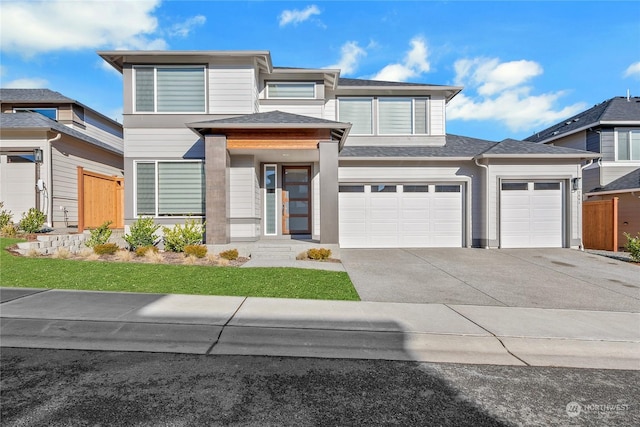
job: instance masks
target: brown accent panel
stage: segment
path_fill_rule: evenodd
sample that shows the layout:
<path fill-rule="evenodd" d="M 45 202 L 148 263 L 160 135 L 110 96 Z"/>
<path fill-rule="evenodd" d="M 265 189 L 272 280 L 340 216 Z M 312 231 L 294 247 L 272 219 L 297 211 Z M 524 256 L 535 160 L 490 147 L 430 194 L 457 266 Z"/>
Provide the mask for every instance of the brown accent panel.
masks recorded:
<path fill-rule="evenodd" d="M 113 221 L 109 228 L 124 228 L 124 178 L 120 177 L 103 175 L 98 173 L 87 171 L 78 166 L 78 231 L 81 232 L 86 228 L 95 228 L 107 221 Z"/>
<path fill-rule="evenodd" d="M 583 244 L 586 249 L 593 249 L 614 251 L 618 251 L 618 198 L 615 197 L 610 200 L 598 201 L 587 201 L 583 202 Z"/>
<path fill-rule="evenodd" d="M 299 129 L 293 130 L 289 129 L 277 130 L 270 129 L 268 130 L 228 130 L 224 132 L 227 134 L 227 149 L 316 149 L 317 145 L 320 140 L 327 140 L 331 138 L 330 129 Z"/>

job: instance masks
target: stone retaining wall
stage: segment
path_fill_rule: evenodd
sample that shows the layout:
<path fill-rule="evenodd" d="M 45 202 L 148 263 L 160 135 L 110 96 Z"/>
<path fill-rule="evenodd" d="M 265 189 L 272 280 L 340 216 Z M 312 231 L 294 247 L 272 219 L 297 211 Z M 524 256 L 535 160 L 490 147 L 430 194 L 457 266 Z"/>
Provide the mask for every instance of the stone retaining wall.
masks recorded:
<path fill-rule="evenodd" d="M 72 253 L 76 253 L 85 247 L 84 242 L 89 238 L 89 234 L 67 234 L 65 235 L 46 235 L 38 236 L 36 241 L 23 242 L 17 244 L 19 253 L 25 255 L 30 251 L 34 250 L 41 255 L 50 255 L 55 253 L 60 248 L 64 248 Z"/>

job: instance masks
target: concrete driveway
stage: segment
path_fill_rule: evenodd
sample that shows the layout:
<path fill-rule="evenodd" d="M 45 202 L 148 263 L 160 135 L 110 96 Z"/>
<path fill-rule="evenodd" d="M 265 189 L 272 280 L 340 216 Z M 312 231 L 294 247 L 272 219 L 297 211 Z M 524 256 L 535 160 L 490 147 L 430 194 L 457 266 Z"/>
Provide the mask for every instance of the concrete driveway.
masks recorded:
<path fill-rule="evenodd" d="M 416 303 L 435 303 L 595 310 L 640 312 L 640 266 L 597 255 L 569 249 L 430 249 L 424 249 L 341 249 L 341 260 L 363 301 L 374 301 Z"/>

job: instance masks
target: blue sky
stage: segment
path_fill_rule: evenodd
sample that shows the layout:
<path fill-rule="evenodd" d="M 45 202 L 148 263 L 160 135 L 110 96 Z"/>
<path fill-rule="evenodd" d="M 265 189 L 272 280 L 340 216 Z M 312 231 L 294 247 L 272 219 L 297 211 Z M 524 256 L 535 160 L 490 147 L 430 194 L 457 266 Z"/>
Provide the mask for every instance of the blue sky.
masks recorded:
<path fill-rule="evenodd" d="M 210 50 L 270 50 L 275 66 L 310 67 L 341 67 L 343 77 L 367 78 L 465 86 L 464 90 L 447 107 L 447 132 L 493 140 L 522 138 L 613 96 L 640 95 L 640 2 L 591 1 L 583 2 L 386 1 L 364 2 L 322 1 L 298 2 L 254 1 L 50 0 L 45 2 L 1 0 L 0 7 L 0 86 L 5 87 L 48 87 L 121 121 L 122 78 L 96 55 L 96 50 L 131 49 Z"/>

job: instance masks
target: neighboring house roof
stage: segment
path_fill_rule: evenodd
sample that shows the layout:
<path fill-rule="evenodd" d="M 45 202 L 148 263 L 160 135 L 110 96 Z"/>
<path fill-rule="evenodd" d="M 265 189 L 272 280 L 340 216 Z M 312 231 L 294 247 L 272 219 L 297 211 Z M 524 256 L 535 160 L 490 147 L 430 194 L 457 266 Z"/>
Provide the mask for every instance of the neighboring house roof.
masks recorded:
<path fill-rule="evenodd" d="M 534 142 L 546 142 L 582 130 L 602 125 L 625 125 L 640 126 L 640 97 L 632 97 L 628 99 L 625 97 L 615 97 L 593 106 L 593 107 L 526 138 L 523 140 Z"/>
<path fill-rule="evenodd" d="M 120 123 L 114 120 L 76 100 L 67 97 L 58 92 L 48 89 L 24 89 L 0 88 L 0 102 L 7 103 L 15 103 L 26 104 L 30 103 L 37 104 L 75 104 L 91 111 L 105 119 L 120 127 L 123 127 Z"/>
<path fill-rule="evenodd" d="M 318 128 L 331 129 L 332 135 L 335 139 L 339 140 L 342 145 L 351 127 L 351 123 L 345 123 L 307 116 L 283 112 L 277 110 L 272 112 L 257 113 L 193 123 L 186 124 L 188 127 L 201 134 L 204 129 L 316 129 Z"/>
<path fill-rule="evenodd" d="M 39 130 L 57 132 L 62 133 L 119 155 L 123 155 L 123 151 L 117 149 L 94 138 L 84 134 L 74 129 L 59 123 L 38 113 L 28 112 L 20 112 L 18 113 L 0 113 L 0 129 L 33 130 Z"/>
<path fill-rule="evenodd" d="M 635 191 L 640 192 L 640 167 L 630 173 L 619 178 L 602 187 L 596 188 L 585 194 L 611 193 L 628 192 Z"/>
<path fill-rule="evenodd" d="M 447 134 L 445 146 L 430 147 L 404 146 L 357 146 L 345 147 L 340 154 L 341 159 L 362 159 L 366 158 L 373 159 L 410 159 L 471 160 L 475 158 L 576 158 L 581 159 L 598 157 L 599 155 L 585 151 L 552 146 L 548 146 L 508 139 L 500 142 L 489 141 L 457 135 Z"/>

